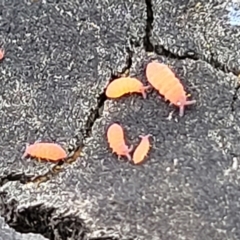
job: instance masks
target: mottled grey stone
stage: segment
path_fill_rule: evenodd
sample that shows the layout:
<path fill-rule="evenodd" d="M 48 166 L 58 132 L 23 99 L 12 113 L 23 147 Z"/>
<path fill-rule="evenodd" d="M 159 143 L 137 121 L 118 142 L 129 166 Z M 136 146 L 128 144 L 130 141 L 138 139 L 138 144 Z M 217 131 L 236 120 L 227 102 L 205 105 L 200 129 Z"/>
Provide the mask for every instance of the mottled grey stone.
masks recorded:
<path fill-rule="evenodd" d="M 240 173 L 237 164 L 240 154 L 239 138 L 240 126 L 239 121 L 240 103 L 238 94 L 234 96 L 238 80 L 232 73 L 227 74 L 215 68 L 226 66 L 232 71 L 239 71 L 239 29 L 230 27 L 224 19 L 226 15 L 225 1 L 212 2 L 184 1 L 152 1 L 154 18 L 151 40 L 159 54 L 164 49 L 180 57 L 189 57 L 202 60 L 173 59 L 148 54 L 140 48 L 135 50 L 132 45 L 142 45 L 145 34 L 146 6 L 144 1 L 87 1 L 62 3 L 56 0 L 28 1 L 7 1 L 0 3 L 0 42 L 6 50 L 6 57 L 0 64 L 0 118 L 1 122 L 0 143 L 0 214 L 9 226 L 20 232 L 29 233 L 38 233 L 50 239 L 90 240 L 105 237 L 122 240 L 175 240 L 184 239 L 199 240 L 240 239 L 239 191 Z M 37 140 L 50 140 L 59 142 L 67 149 L 71 144 L 76 145 L 82 138 L 81 132 L 86 132 L 91 117 L 98 108 L 104 89 L 110 80 L 128 67 L 133 52 L 130 76 L 136 76 L 146 84 L 145 69 L 148 62 L 154 59 L 169 64 L 197 104 L 187 107 L 183 117 L 179 118 L 177 109 L 160 98 L 155 90 L 150 90 L 146 100 L 139 94 L 105 101 L 103 110 L 93 126 L 91 135 L 85 138 L 84 156 L 45 183 L 38 185 L 34 183 L 24 184 L 25 176 L 42 174 L 49 170 L 49 165 L 21 159 L 25 144 Z M 111 151 L 106 140 L 106 130 L 112 122 L 119 122 L 124 128 L 127 144 L 136 146 L 140 140 L 139 135 L 152 134 L 151 141 L 152 147 L 144 164 L 136 166 L 124 159 L 119 160 Z M 209 61 L 213 66 L 203 61 Z"/>
<path fill-rule="evenodd" d="M 18 182 L 8 182 L 0 190 L 9 192 L 1 200 L 9 208 L 1 213 L 6 214 L 10 209 L 17 209 L 15 216 L 21 217 L 21 209 L 43 203 L 42 211 L 48 211 L 51 207 L 56 209 L 55 215 L 72 213 L 82 219 L 90 231 L 85 233 L 87 237 L 111 236 L 120 239 L 136 239 L 140 240 L 151 239 L 155 240 L 164 239 L 168 240 L 191 239 L 201 240 L 238 239 L 240 235 L 239 224 L 240 220 L 239 211 L 239 170 L 231 167 L 238 148 L 238 137 L 236 133 L 240 131 L 238 114 L 230 109 L 237 79 L 233 74 L 227 74 L 215 69 L 208 64 L 200 60 L 196 61 L 188 59 L 182 60 L 173 60 L 140 52 L 133 57 L 133 64 L 129 75 L 139 77 L 146 84 L 145 73 L 146 64 L 153 59 L 169 64 L 184 85 L 187 92 L 192 93 L 192 98 L 197 100 L 197 104 L 187 108 L 184 117 L 179 118 L 178 109 L 159 98 L 155 90 L 149 92 L 147 99 L 143 99 L 141 95 L 134 94 L 117 100 L 106 100 L 102 117 L 96 121 L 93 127 L 92 137 L 88 138 L 84 150 L 85 155 L 53 179 L 37 188 L 31 185 L 22 185 Z M 136 146 L 139 141 L 139 134 L 152 134 L 151 142 L 152 148 L 144 164 L 137 166 L 133 165 L 125 159 L 118 160 L 116 156 L 111 153 L 106 140 L 106 131 L 109 125 L 114 122 L 119 122 L 123 127 L 125 132 L 127 144 Z M 17 202 L 17 207 L 12 207 L 9 201 L 14 198 Z M 174 110 L 172 119 L 168 119 L 169 113 Z M 9 221 L 13 224 L 16 219 Z"/>
<path fill-rule="evenodd" d="M 229 21 L 228 15 L 230 6 L 233 5 L 233 1 L 227 1 L 223 0 L 215 1 L 202 1 L 188 0 L 184 1 L 174 0 L 152 0 L 153 19 L 153 28 L 151 38 L 152 43 L 161 53 L 161 47 L 180 57 L 184 56 L 198 58 L 205 60 L 218 67 L 239 73 L 240 71 L 240 57 L 239 46 L 240 28 L 237 26 L 232 26 Z"/>

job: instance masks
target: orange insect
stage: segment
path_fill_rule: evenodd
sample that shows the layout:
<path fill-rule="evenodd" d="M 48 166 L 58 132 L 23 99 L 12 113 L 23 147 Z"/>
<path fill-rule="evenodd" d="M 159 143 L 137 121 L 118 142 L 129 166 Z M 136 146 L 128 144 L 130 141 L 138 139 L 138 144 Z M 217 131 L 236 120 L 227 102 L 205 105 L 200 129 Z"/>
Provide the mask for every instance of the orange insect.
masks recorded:
<path fill-rule="evenodd" d="M 112 152 L 117 154 L 120 158 L 120 156 L 126 156 L 130 162 L 131 158 L 130 153 L 133 149 L 133 146 L 130 147 L 130 148 L 125 144 L 123 128 L 118 124 L 117 123 L 113 123 L 108 129 L 107 133 L 107 137 L 109 144 L 110 148 L 113 150 Z"/>
<path fill-rule="evenodd" d="M 144 86 L 141 81 L 140 82 L 137 78 L 127 77 L 122 77 L 115 80 L 109 84 L 106 90 L 106 96 L 109 98 L 118 98 L 126 94 L 135 92 L 137 93 L 141 93 L 144 99 L 146 98 L 146 94 L 145 91 L 151 87 L 149 86 Z"/>
<path fill-rule="evenodd" d="M 167 65 L 159 63 L 154 61 L 148 64 L 146 70 L 146 75 L 149 82 L 155 89 L 159 91 L 160 94 L 164 96 L 166 100 L 169 100 L 171 104 L 175 104 L 174 105 L 179 107 L 179 114 L 181 118 L 184 114 L 184 109 L 186 105 L 196 104 L 195 100 L 188 101 L 186 93 L 180 81 L 176 77 L 175 75 Z"/>
<path fill-rule="evenodd" d="M 37 142 L 33 144 L 28 146 L 27 147 L 24 154 L 23 153 L 23 157 L 29 156 L 31 157 L 35 157 L 39 159 L 42 159 L 52 161 L 58 161 L 66 158 L 67 156 L 67 154 L 65 150 L 59 145 L 54 143 L 49 143 Z"/>
<path fill-rule="evenodd" d="M 135 150 L 133 156 L 133 161 L 135 164 L 139 164 L 139 163 L 143 162 L 144 158 L 147 156 L 147 152 L 148 153 L 151 146 L 149 141 L 149 137 L 152 135 L 149 134 L 145 136 L 140 135 L 139 137 L 142 139 L 141 141 Z"/>
<path fill-rule="evenodd" d="M 2 49 L 0 49 L 0 61 L 4 58 L 5 54 L 5 51 Z"/>

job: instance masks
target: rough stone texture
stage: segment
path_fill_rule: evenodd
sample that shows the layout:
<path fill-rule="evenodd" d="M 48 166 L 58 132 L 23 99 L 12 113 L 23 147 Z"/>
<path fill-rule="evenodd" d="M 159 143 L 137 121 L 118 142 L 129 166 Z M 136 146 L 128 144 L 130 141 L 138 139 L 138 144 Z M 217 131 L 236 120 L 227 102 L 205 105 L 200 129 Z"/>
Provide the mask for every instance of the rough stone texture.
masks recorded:
<path fill-rule="evenodd" d="M 240 55 L 239 46 L 240 28 L 237 26 L 231 26 L 228 19 L 229 7 L 232 6 L 234 1 L 217 0 L 203 1 L 187 0 L 183 1 L 175 0 L 152 0 L 153 19 L 153 26 L 151 40 L 152 44 L 161 52 L 161 47 L 179 57 L 186 56 L 203 59 L 218 67 L 239 73 L 240 73 Z"/>
<path fill-rule="evenodd" d="M 237 164 L 240 155 L 239 138 L 239 93 L 235 91 L 238 80 L 233 74 L 220 71 L 215 67 L 226 65 L 232 72 L 239 69 L 238 29 L 232 29 L 223 21 L 217 21 L 219 16 L 224 17 L 223 1 L 196 2 L 192 1 L 152 1 L 154 20 L 151 40 L 158 53 L 166 54 L 174 59 L 144 53 L 142 45 L 146 32 L 146 5 L 144 1 L 87 1 L 62 3 L 58 1 L 5 1 L 0 3 L 0 38 L 6 51 L 6 57 L 0 64 L 1 77 L 0 104 L 1 131 L 0 136 L 0 175 L 1 179 L 0 198 L 0 214 L 10 226 L 23 233 L 39 233 L 50 239 L 94 240 L 98 239 L 125 240 L 168 240 L 182 239 L 201 240 L 240 239 L 239 216 L 239 171 Z M 177 109 L 162 100 L 153 89 L 146 100 L 135 94 L 113 101 L 105 100 L 103 112 L 100 108 L 103 90 L 111 79 L 131 66 L 130 75 L 139 77 L 145 84 L 145 66 L 153 58 L 170 65 L 197 103 L 187 109 L 183 118 L 179 118 Z M 27 176 L 44 174 L 50 165 L 21 159 L 25 143 L 37 140 L 53 140 L 61 143 L 67 148 L 78 143 L 82 132 L 88 131 L 98 109 L 101 116 L 94 123 L 90 136 L 85 139 L 84 156 L 44 184 L 22 184 Z M 144 165 L 136 166 L 111 154 L 107 144 L 105 132 L 110 123 L 116 121 L 122 124 L 126 133 L 127 143 L 137 145 L 140 134 L 152 134 L 152 148 Z M 175 59 L 188 56 L 202 60 Z M 174 110 L 172 118 L 168 115 Z"/>
<path fill-rule="evenodd" d="M 26 234 L 22 234 L 18 233 L 14 230 L 10 228 L 9 227 L 6 223 L 5 223 L 3 218 L 0 218 L 0 240 L 45 240 L 43 239 L 47 240 L 44 237 L 38 234 L 31 234 L 33 233 Z"/>
<path fill-rule="evenodd" d="M 170 65 L 187 89 L 197 101 L 197 105 L 188 108 L 183 118 L 178 118 L 178 111 L 174 112 L 171 121 L 168 117 L 170 112 L 175 109 L 159 98 L 155 91 L 151 91 L 145 100 L 139 95 L 127 96 L 115 101 L 109 100 L 105 102 L 103 116 L 97 120 L 93 128 L 92 137 L 88 139 L 84 152 L 85 156 L 47 183 L 42 185 L 37 189 L 30 185 L 22 185 L 18 182 L 8 182 L 1 189 L 9 193 L 1 199 L 6 202 L 13 198 L 17 200 L 16 216 L 21 216 L 21 209 L 43 203 L 46 210 L 52 207 L 56 208 L 56 215 L 69 211 L 83 220 L 89 230 L 86 234 L 87 239 L 102 236 L 111 236 L 120 239 L 164 239 L 168 240 L 187 239 L 210 239 L 214 240 L 223 239 L 238 239 L 240 235 L 239 226 L 240 217 L 236 213 L 239 209 L 238 199 L 240 195 L 239 188 L 239 170 L 232 169 L 232 163 L 239 148 L 237 132 L 240 131 L 236 112 L 232 112 L 231 105 L 237 80 L 234 75 L 221 72 L 203 61 L 183 60 L 169 60 L 164 57 L 150 56 L 142 52 L 134 56 L 130 75 L 139 77 L 145 83 L 144 70 L 147 63 L 153 59 L 157 59 Z M 111 122 L 118 122 L 123 125 L 126 135 L 127 143 L 136 145 L 139 141 L 139 134 L 152 134 L 152 149 L 145 164 L 136 167 L 124 160 L 118 161 L 116 156 L 112 156 L 105 139 L 105 132 Z M 7 216 L 11 205 L 7 203 L 8 210 L 3 213 Z"/>
<path fill-rule="evenodd" d="M 97 110 L 104 89 L 114 75 L 126 69 L 129 64 L 132 43 L 141 43 L 145 35 L 146 9 L 144 1 L 75 1 L 66 2 L 56 1 L 31 1 L 0 1 L 0 35 L 1 47 L 5 48 L 6 54 L 4 59 L 0 64 L 1 79 L 0 100 L 0 117 L 1 121 L 0 144 L 0 169 L 1 186 L 10 181 L 10 185 L 15 183 L 20 184 L 30 177 L 45 174 L 49 169 L 49 164 L 39 163 L 35 161 L 21 159 L 26 143 L 31 143 L 37 140 L 50 141 L 55 141 L 61 144 L 67 149 L 78 144 L 81 140 L 82 132 L 86 132 L 92 117 Z M 9 224 L 20 231 L 38 231 L 50 238 L 64 236 L 66 235 L 60 232 L 62 228 L 54 219 L 59 216 L 55 216 L 45 223 L 41 217 L 40 211 L 29 207 L 33 204 L 29 191 L 14 193 L 22 195 L 28 204 L 27 209 L 32 209 L 33 213 L 22 213 L 22 217 L 15 221 L 15 212 L 6 217 Z M 48 211 L 45 206 L 43 213 L 50 214 L 58 203 L 51 200 L 56 188 L 57 182 L 49 185 L 48 190 L 52 188 L 51 193 L 29 187 L 34 193 L 33 198 L 43 197 L 40 202 L 51 204 Z M 70 234 L 78 240 L 82 235 L 80 226 L 74 218 L 67 225 L 71 233 L 72 221 L 79 230 Z M 39 224 L 31 226 L 31 218 Z M 55 226 L 49 229 L 49 224 Z M 5 190 L 12 191 L 13 187 Z M 59 197 L 64 194 L 58 192 Z"/>
<path fill-rule="evenodd" d="M 21 159 L 26 143 L 32 143 L 37 140 L 50 141 L 55 141 L 61 144 L 67 149 L 81 139 L 81 132 L 86 130 L 86 125 L 91 115 L 98 107 L 100 97 L 113 74 L 123 71 L 127 66 L 129 59 L 130 38 L 141 43 L 145 33 L 146 11 L 144 2 L 135 3 L 131 1 L 87 1 L 62 3 L 58 1 L 2 1 L 0 5 L 1 13 L 0 38 L 7 55 L 0 65 L 1 78 L 0 101 L 1 105 L 0 114 L 1 123 L 0 142 L 0 159 L 2 180 L 3 184 L 10 175 L 21 173 L 16 179 L 22 178 L 24 172 L 26 176 L 46 173 L 49 166 Z"/>

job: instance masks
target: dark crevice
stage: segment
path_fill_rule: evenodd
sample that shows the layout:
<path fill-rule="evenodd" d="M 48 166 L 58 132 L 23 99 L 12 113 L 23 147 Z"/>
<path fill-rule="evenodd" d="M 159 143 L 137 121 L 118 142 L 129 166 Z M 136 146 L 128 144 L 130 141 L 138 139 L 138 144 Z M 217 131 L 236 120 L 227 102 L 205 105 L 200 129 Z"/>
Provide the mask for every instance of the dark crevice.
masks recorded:
<path fill-rule="evenodd" d="M 154 49 L 152 44 L 151 43 L 150 38 L 152 30 L 153 18 L 152 1 L 150 0 L 145 0 L 147 11 L 147 19 L 145 32 L 144 43 L 144 47 L 146 52 L 152 52 Z"/>
<path fill-rule="evenodd" d="M 129 49 L 131 48 L 127 48 L 127 52 L 128 54 L 125 68 L 123 68 L 122 73 L 124 73 L 129 70 L 131 69 L 132 63 L 133 52 Z"/>
<path fill-rule="evenodd" d="M 235 70 L 230 70 L 228 66 L 225 64 L 223 64 L 215 60 L 214 61 L 213 53 L 210 58 L 211 59 L 207 59 L 199 54 L 193 51 L 190 51 L 186 52 L 181 56 L 173 53 L 162 46 L 154 46 L 154 51 L 157 55 L 161 55 L 169 58 L 181 60 L 187 59 L 191 59 L 197 61 L 197 60 L 201 60 L 206 62 L 212 66 L 216 69 L 221 71 L 225 73 L 232 73 L 237 76 L 238 74 L 239 73 Z"/>
<path fill-rule="evenodd" d="M 97 237 L 93 238 L 88 239 L 90 240 L 119 240 L 119 238 L 111 237 Z M 130 238 L 129 240 L 131 240 Z"/>
<path fill-rule="evenodd" d="M 109 83 L 110 83 L 116 79 L 123 76 L 128 76 L 132 65 L 132 61 L 133 53 L 130 49 L 131 48 L 128 48 L 126 49 L 127 53 L 127 57 L 125 66 L 122 70 L 121 72 L 113 72 L 115 71 L 111 70 L 111 77 L 109 81 Z M 136 46 L 137 44 L 136 42 L 134 43 L 130 41 L 130 42 L 132 46 Z"/>
<path fill-rule="evenodd" d="M 7 201 L 7 195 L 5 192 L 1 192 L 0 195 L 1 208 L 0 209 L 1 216 L 3 216 L 6 223 L 15 230 L 20 233 L 31 233 L 40 234 L 46 238 L 51 240 L 60 239 L 64 239 L 83 240 L 87 239 L 86 235 L 89 233 L 89 229 L 85 225 L 83 220 L 72 215 L 65 216 L 60 214 L 57 217 L 55 213 L 56 209 L 47 207 L 42 204 L 36 205 L 34 206 L 18 208 L 18 204 L 16 200 Z"/>
<path fill-rule="evenodd" d="M 23 184 L 24 184 L 30 181 L 30 179 L 34 176 L 32 175 L 26 175 L 23 173 L 9 173 L 9 174 L 5 176 L 1 176 L 0 179 L 0 186 L 2 186 L 8 182 L 13 181 L 18 181 Z"/>
<path fill-rule="evenodd" d="M 238 92 L 240 88 L 240 83 L 235 89 L 234 95 L 233 96 L 231 104 L 231 111 L 234 112 L 235 110 L 235 103 L 238 99 Z"/>
<path fill-rule="evenodd" d="M 95 122 L 99 117 L 100 119 L 102 109 L 107 98 L 105 94 L 106 93 L 101 93 L 98 99 L 98 103 L 96 108 L 91 110 L 90 114 L 85 126 L 83 134 L 84 139 L 85 139 L 91 136 L 92 130 L 92 128 Z"/>
<path fill-rule="evenodd" d="M 84 139 L 91 137 L 92 133 L 92 129 L 94 124 L 96 120 L 100 118 L 102 115 L 104 104 L 107 99 L 105 92 L 106 89 L 104 89 L 104 90 L 100 95 L 97 102 L 98 102 L 97 107 L 91 111 L 90 115 L 87 121 L 84 130 L 85 128 L 85 132 L 83 132 Z M 125 66 L 120 73 L 118 73 L 111 71 L 111 78 L 109 79 L 109 83 L 118 78 L 129 74 L 129 71 L 132 65 L 132 57 L 133 53 L 132 52 L 128 47 L 127 51 L 128 55 L 126 60 L 126 64 Z"/>
<path fill-rule="evenodd" d="M 184 55 L 180 56 L 173 53 L 165 48 L 163 47 L 165 46 L 156 46 L 155 45 L 154 50 L 157 55 L 161 55 L 169 58 L 183 60 L 183 59 L 187 59 L 187 58 L 195 60 L 199 60 L 199 57 L 195 52 L 191 51 L 185 53 Z"/>
<path fill-rule="evenodd" d="M 88 239 L 90 240 L 119 240 L 119 238 L 113 237 L 95 237 L 93 238 Z M 130 240 L 130 239 L 129 238 L 129 240 Z"/>

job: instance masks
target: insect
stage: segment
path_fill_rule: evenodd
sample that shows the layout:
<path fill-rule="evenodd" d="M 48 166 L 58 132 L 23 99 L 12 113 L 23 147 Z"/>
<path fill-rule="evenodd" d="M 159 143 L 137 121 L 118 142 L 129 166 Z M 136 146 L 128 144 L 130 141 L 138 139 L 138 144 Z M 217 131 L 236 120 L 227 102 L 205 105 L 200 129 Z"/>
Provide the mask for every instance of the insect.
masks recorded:
<path fill-rule="evenodd" d="M 179 107 L 179 114 L 181 118 L 184 114 L 184 110 L 185 106 L 193 104 L 195 104 L 197 100 L 193 100 L 189 101 L 188 102 L 186 93 L 181 82 L 177 79 L 175 75 L 167 65 L 159 63 L 154 61 L 148 64 L 146 70 L 146 76 L 148 81 L 155 89 L 159 91 L 160 94 L 164 96 L 166 100 L 170 101 L 170 103 L 175 105 Z"/>
<path fill-rule="evenodd" d="M 5 54 L 5 51 L 2 49 L 0 49 L 0 61 L 4 58 Z"/>
<path fill-rule="evenodd" d="M 144 99 L 146 98 L 146 93 L 145 91 L 151 87 L 149 86 L 144 86 L 143 83 L 136 78 L 128 77 L 122 77 L 115 80 L 109 84 L 106 90 L 106 96 L 109 98 L 118 98 L 126 94 L 135 92 L 137 93 L 141 93 Z"/>
<path fill-rule="evenodd" d="M 35 157 L 39 159 L 42 159 L 52 161 L 59 161 L 66 158 L 67 157 L 67 153 L 66 152 L 60 145 L 53 143 L 35 142 L 37 143 L 32 144 L 28 146 L 27 147 L 23 156 L 24 157 L 30 156 L 31 157 Z"/>
<path fill-rule="evenodd" d="M 107 133 L 107 137 L 109 145 L 112 150 L 112 152 L 117 154 L 119 156 L 117 157 L 123 156 L 127 157 L 130 162 L 131 159 L 130 153 L 133 149 L 133 145 L 129 148 L 126 144 L 124 138 L 124 134 L 123 129 L 119 124 L 115 123 L 114 123 L 108 128 Z"/>
<path fill-rule="evenodd" d="M 142 162 L 143 162 L 144 158 L 147 156 L 147 152 L 148 153 L 151 146 L 150 145 L 149 138 L 151 135 L 149 134 L 144 136 L 140 135 L 139 137 L 141 138 L 141 141 L 135 150 L 133 156 L 133 160 L 134 164 L 138 164 Z"/>

